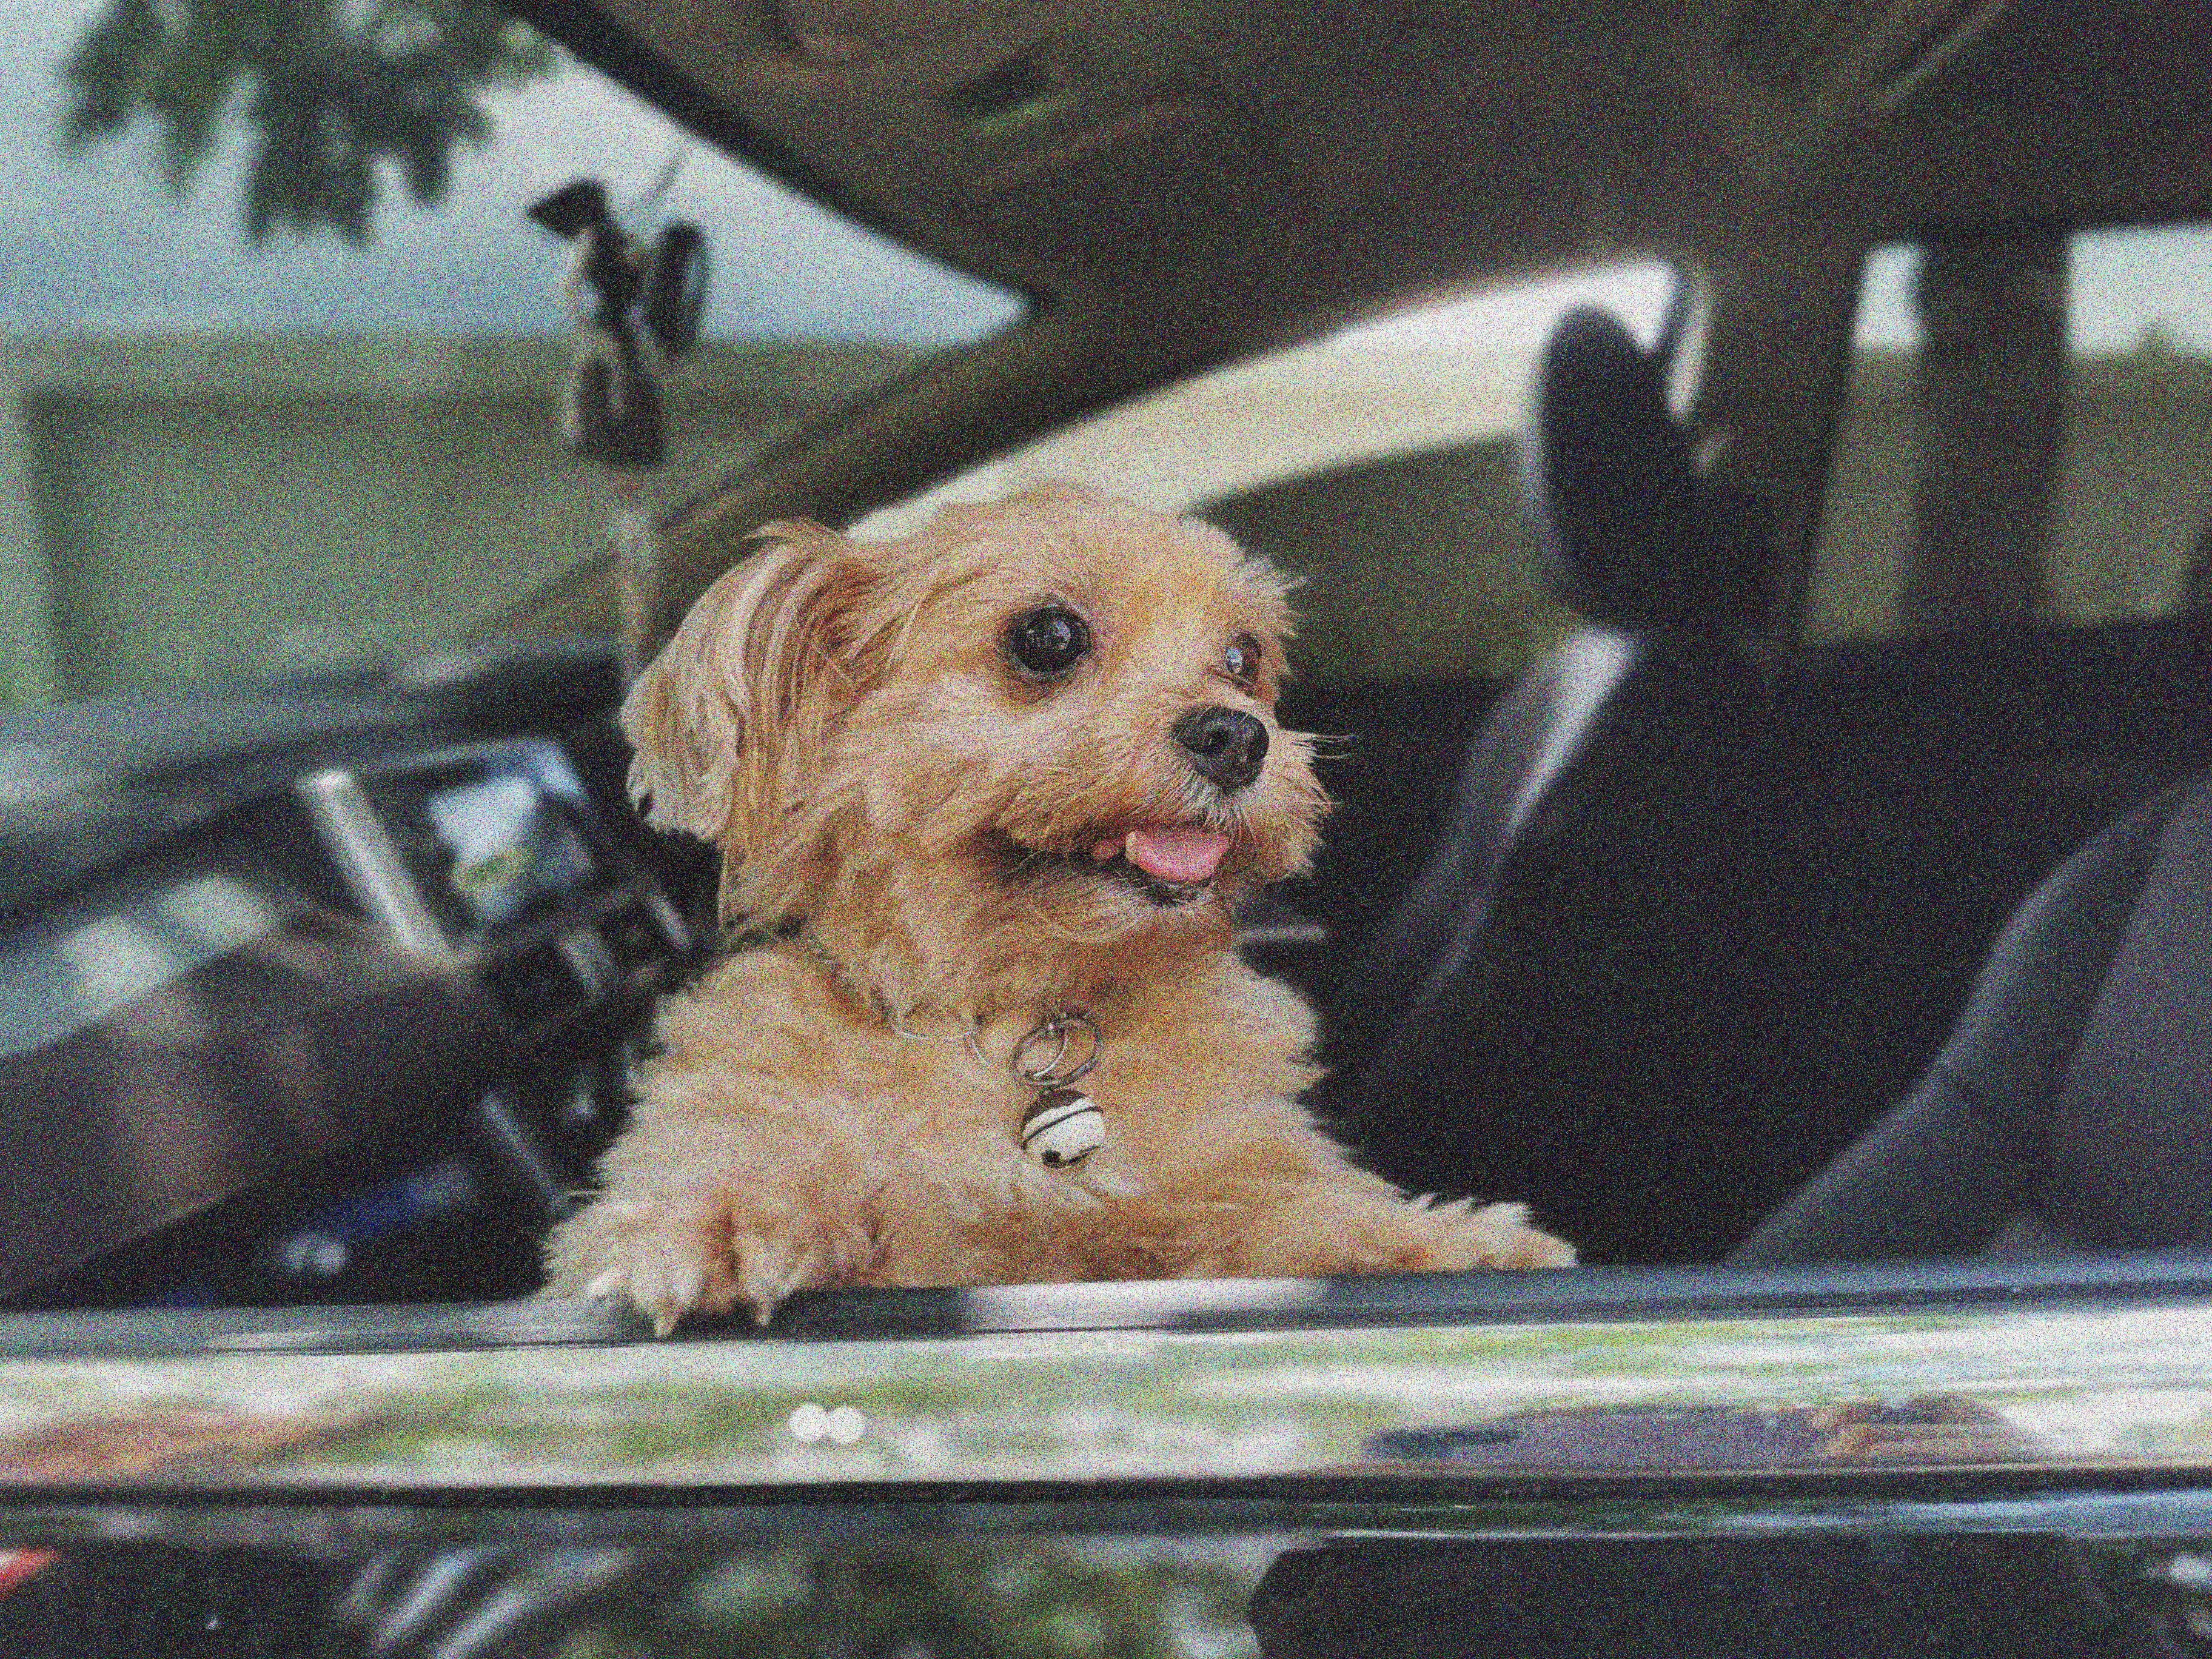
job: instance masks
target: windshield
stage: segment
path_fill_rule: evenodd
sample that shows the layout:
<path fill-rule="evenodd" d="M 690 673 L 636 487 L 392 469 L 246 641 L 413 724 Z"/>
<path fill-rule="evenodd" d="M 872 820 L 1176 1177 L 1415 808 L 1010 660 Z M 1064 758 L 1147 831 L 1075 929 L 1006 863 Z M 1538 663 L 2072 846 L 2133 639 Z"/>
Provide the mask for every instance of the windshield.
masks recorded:
<path fill-rule="evenodd" d="M 616 216 L 641 248 L 678 222 L 702 228 L 709 253 L 702 343 L 659 378 L 667 465 L 626 478 L 620 499 L 647 503 L 703 466 L 731 463 L 935 349 L 997 331 L 1019 310 L 1016 296 L 924 261 L 837 217 L 699 140 L 520 26 L 483 9 L 326 4 L 150 7 L 140 0 L 10 1 L 0 100 L 8 217 L 0 228 L 0 706 L 27 706 L 155 686 L 289 684 L 378 672 L 433 651 L 550 592 L 539 626 L 570 635 L 610 632 L 604 583 L 561 580 L 603 563 L 617 495 L 606 468 L 571 453 L 555 417 L 574 349 L 562 286 L 572 250 L 525 210 L 580 175 L 603 179 Z"/>

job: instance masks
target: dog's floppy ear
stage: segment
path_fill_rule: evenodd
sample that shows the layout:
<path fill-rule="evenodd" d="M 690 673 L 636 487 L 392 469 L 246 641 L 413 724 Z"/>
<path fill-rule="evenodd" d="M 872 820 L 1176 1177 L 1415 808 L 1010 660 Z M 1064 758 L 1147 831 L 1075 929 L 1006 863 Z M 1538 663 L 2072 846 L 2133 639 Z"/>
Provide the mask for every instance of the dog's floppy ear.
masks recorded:
<path fill-rule="evenodd" d="M 742 857 L 806 783 L 830 720 L 859 687 L 848 619 L 875 576 L 860 546 L 818 526 L 793 521 L 764 527 L 755 551 L 720 578 L 696 603 L 667 646 L 632 685 L 620 721 L 635 750 L 629 785 L 650 823 L 722 843 L 732 860 Z"/>

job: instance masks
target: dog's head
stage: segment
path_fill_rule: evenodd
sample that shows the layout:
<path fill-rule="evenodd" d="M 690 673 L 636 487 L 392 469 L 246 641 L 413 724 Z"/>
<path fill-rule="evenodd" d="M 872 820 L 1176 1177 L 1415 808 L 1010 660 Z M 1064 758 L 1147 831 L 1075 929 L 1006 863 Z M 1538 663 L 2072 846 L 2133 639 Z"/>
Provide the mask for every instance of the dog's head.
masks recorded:
<path fill-rule="evenodd" d="M 709 591 L 629 696 L 623 720 L 638 754 L 631 780 L 653 821 L 717 842 L 724 850 L 726 903 L 763 925 L 802 918 L 839 936 L 845 960 L 901 939 L 909 950 L 1001 963 L 1072 952 L 1220 942 L 1237 895 L 1303 867 L 1325 802 L 1310 768 L 1308 742 L 1275 723 L 1288 621 L 1284 579 L 1212 528 L 1058 489 L 945 513 L 907 540 L 867 544 L 796 522 L 768 527 L 757 550 Z"/>

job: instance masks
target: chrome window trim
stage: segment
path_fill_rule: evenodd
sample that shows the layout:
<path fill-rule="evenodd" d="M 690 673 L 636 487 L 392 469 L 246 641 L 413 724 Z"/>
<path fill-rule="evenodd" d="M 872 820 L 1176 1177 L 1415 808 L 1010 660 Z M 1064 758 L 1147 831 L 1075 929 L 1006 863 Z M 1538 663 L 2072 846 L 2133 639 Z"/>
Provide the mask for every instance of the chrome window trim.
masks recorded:
<path fill-rule="evenodd" d="M 655 1342 L 619 1311 L 576 1304 L 214 1315 L 15 1316 L 0 1324 L 0 1532 L 110 1504 L 332 1513 L 397 1504 L 638 1515 L 667 1504 L 715 1512 L 739 1532 L 834 1511 L 847 1520 L 958 1510 L 965 1524 L 1118 1528 L 1137 1515 L 1204 1529 L 1629 1527 L 1941 1523 L 1961 1502 L 2133 1529 L 2145 1504 L 2174 1510 L 2172 1528 L 2198 1529 L 2212 1501 L 2212 1278 L 2191 1259 L 2167 1262 L 2163 1289 L 2092 1271 L 1896 1270 L 1837 1277 L 1858 1304 L 1783 1308 L 1775 1275 L 1577 1273 L 1502 1280 L 1122 1285 L 815 1297 L 764 1334 L 725 1322 Z M 1716 1462 L 1711 1437 L 1611 1462 L 1573 1434 L 1490 1462 L 1419 1433 L 1644 1412 L 1831 1414 L 1833 1428 L 1917 1426 L 1913 1407 L 1943 1401 L 1929 1434 L 1812 1434 L 1765 1462 Z"/>

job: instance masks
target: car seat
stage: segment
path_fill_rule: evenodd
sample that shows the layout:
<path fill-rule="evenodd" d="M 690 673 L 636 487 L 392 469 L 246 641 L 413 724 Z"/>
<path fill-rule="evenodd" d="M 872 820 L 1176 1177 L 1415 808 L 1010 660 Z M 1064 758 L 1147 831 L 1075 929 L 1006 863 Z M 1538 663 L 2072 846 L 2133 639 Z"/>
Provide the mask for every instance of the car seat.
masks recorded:
<path fill-rule="evenodd" d="M 1999 1253 L 2191 1248 L 2212 1244 L 2212 773 L 2164 793 L 2085 843 L 2024 904 L 1990 953 L 1965 1018 L 1915 1088 L 1860 1140 L 1760 1226 L 1732 1258 L 1745 1265 Z"/>
<path fill-rule="evenodd" d="M 1721 1002 L 1758 994 L 1754 983 L 1728 985 L 1729 963 L 1755 959 L 1758 943 L 1692 925 L 1729 895 L 1746 931 L 1765 925 L 1745 883 L 1769 883 L 1742 833 L 1748 798 L 1770 773 L 1773 730 L 1765 679 L 1746 641 L 1768 597 L 1762 546 L 1746 514 L 1698 489 L 1687 436 L 1668 413 L 1663 349 L 1647 353 L 1607 313 L 1583 309 L 1563 319 L 1541 360 L 1527 462 L 1529 492 L 1559 593 L 1587 619 L 1505 690 L 1476 733 L 1439 848 L 1329 1006 L 1325 1114 L 1385 1173 L 1415 1188 L 1542 1194 L 1546 1218 L 1602 1256 L 1692 1254 L 1736 1237 L 1757 1212 L 1717 1211 L 1663 1237 L 1611 1212 L 1623 1184 L 1690 1183 L 1717 1152 L 1734 1170 L 1729 1126 L 1677 1116 L 1684 1100 L 1730 1089 L 1745 1060 Z"/>
<path fill-rule="evenodd" d="M 1449 827 L 1425 871 L 1324 1008 L 1331 1078 L 1315 1097 L 1322 1115 L 1382 1174 L 1408 1189 L 1524 1199 L 1594 1261 L 1711 1261 L 1724 1255 L 1910 1089 L 1952 1029 L 1991 938 L 2057 858 L 2097 826 L 2206 763 L 2212 656 L 2194 618 L 1783 648 L 1756 636 L 1771 590 L 1753 516 L 1703 492 L 1662 392 L 1662 362 L 1600 313 L 1566 319 L 1544 358 L 1528 456 L 1531 501 L 1567 593 L 1589 620 L 1503 695 L 1470 744 Z"/>

